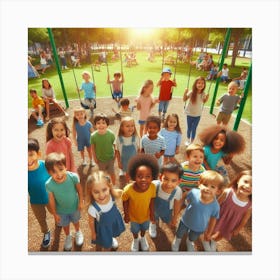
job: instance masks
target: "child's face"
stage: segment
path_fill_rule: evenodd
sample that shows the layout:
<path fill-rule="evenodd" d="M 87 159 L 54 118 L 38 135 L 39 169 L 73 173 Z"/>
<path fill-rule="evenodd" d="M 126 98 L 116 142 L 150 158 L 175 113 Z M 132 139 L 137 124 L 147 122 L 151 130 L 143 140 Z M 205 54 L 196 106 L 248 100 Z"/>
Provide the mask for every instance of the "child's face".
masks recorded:
<path fill-rule="evenodd" d="M 67 176 L 67 171 L 65 166 L 55 165 L 53 168 L 53 170 L 50 170 L 49 173 L 54 181 L 59 184 L 64 182 L 66 180 Z"/>
<path fill-rule="evenodd" d="M 30 92 L 30 96 L 34 99 L 36 99 L 38 97 L 36 92 Z"/>
<path fill-rule="evenodd" d="M 166 192 L 171 193 L 176 187 L 180 183 L 180 179 L 177 173 L 167 171 L 160 175 L 160 179 L 162 183 L 162 186 Z"/>
<path fill-rule="evenodd" d="M 114 79 L 118 81 L 120 79 L 120 75 L 116 75 L 115 74 Z"/>
<path fill-rule="evenodd" d="M 122 127 L 123 135 L 126 137 L 128 137 L 133 135 L 135 131 L 135 127 L 134 122 L 132 119 L 131 121 L 127 121 L 123 122 Z"/>
<path fill-rule="evenodd" d="M 149 187 L 151 183 L 153 178 L 152 177 L 152 172 L 151 168 L 150 168 L 146 166 L 141 166 L 137 168 L 136 173 L 135 179 L 136 183 L 136 186 L 138 190 L 142 192 L 146 191 Z"/>
<path fill-rule="evenodd" d="M 90 77 L 88 74 L 83 74 L 82 77 L 85 81 L 89 81 Z"/>
<path fill-rule="evenodd" d="M 123 105 L 121 106 L 122 110 L 127 111 L 129 110 L 129 105 Z"/>
<path fill-rule="evenodd" d="M 83 111 L 78 111 L 74 113 L 75 118 L 79 121 L 83 121 L 85 118 L 85 112 Z"/>
<path fill-rule="evenodd" d="M 236 85 L 230 84 L 228 87 L 228 93 L 231 95 L 235 95 L 237 93 L 238 87 Z"/>
<path fill-rule="evenodd" d="M 145 88 L 145 94 L 148 95 L 152 94 L 154 86 L 152 84 L 148 86 Z"/>
<path fill-rule="evenodd" d="M 197 90 L 201 91 L 205 88 L 205 84 L 204 80 L 198 80 L 196 84 L 196 86 Z"/>
<path fill-rule="evenodd" d="M 170 116 L 167 122 L 168 129 L 173 130 L 175 130 L 177 125 L 177 119 L 175 117 L 171 116 L 171 118 Z"/>
<path fill-rule="evenodd" d="M 58 123 L 54 125 L 52 129 L 53 138 L 54 140 L 59 142 L 60 141 L 66 136 L 66 133 L 64 125 L 62 123 Z"/>
<path fill-rule="evenodd" d="M 38 165 L 38 160 L 40 157 L 40 152 L 32 151 L 28 151 L 28 169 L 29 171 L 37 169 Z"/>
<path fill-rule="evenodd" d="M 92 187 L 91 193 L 93 197 L 94 200 L 99 204 L 103 205 L 108 203 L 110 199 L 110 189 L 106 183 L 105 182 L 101 182 L 99 183 L 95 183 Z"/>
<path fill-rule="evenodd" d="M 167 81 L 168 80 L 170 80 L 171 76 L 171 74 L 169 73 L 163 73 L 162 76 L 163 79 Z"/>
<path fill-rule="evenodd" d="M 243 175 L 239 180 L 237 184 L 237 195 L 239 194 L 243 196 L 248 196 L 252 194 L 252 177 L 249 175 Z"/>
<path fill-rule="evenodd" d="M 204 158 L 204 153 L 202 151 L 198 150 L 193 150 L 187 158 L 189 162 L 189 164 L 192 168 L 197 169 L 200 167 L 203 162 Z"/>
<path fill-rule="evenodd" d="M 160 129 L 158 126 L 158 124 L 154 122 L 149 122 L 147 125 L 147 132 L 149 136 L 150 139 L 156 139 L 158 133 Z"/>
<path fill-rule="evenodd" d="M 225 144 L 226 140 L 226 137 L 224 133 L 219 133 L 213 141 L 213 147 L 214 149 L 219 150 L 223 148 Z"/>
<path fill-rule="evenodd" d="M 201 191 L 201 197 L 206 200 L 211 200 L 215 198 L 220 192 L 220 191 L 219 187 L 217 183 L 211 182 L 207 181 L 209 182 L 200 182 L 199 184 L 199 188 Z"/>
<path fill-rule="evenodd" d="M 105 120 L 101 119 L 100 120 L 96 122 L 95 126 L 99 134 L 105 134 L 107 131 L 108 126 Z"/>
<path fill-rule="evenodd" d="M 49 82 L 45 80 L 44 79 L 43 84 L 44 88 L 49 88 Z"/>

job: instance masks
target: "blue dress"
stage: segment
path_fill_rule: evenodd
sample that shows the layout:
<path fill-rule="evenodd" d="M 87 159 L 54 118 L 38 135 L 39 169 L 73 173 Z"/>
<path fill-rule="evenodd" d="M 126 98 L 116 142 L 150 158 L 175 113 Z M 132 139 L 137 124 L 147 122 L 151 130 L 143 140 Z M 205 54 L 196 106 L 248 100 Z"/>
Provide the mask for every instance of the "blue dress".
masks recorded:
<path fill-rule="evenodd" d="M 96 202 L 92 203 L 93 207 L 97 210 L 100 217 L 99 221 L 98 222 L 96 218 L 95 220 L 95 224 L 96 234 L 97 238 L 95 243 L 105 248 L 111 248 L 112 246 L 112 238 L 115 237 L 119 236 L 121 233 L 125 231 L 125 226 L 121 215 L 115 203 L 115 199 L 113 197 L 113 205 L 111 209 L 107 212 L 102 212 L 100 208 Z"/>
<path fill-rule="evenodd" d="M 136 141 L 134 134 L 132 137 L 131 145 L 124 145 L 124 141 L 122 136 L 119 136 L 120 144 L 122 145 L 122 149 L 120 155 L 121 153 L 121 161 L 123 168 L 122 168 L 125 173 L 127 171 L 128 163 L 131 157 L 135 155 L 136 155 L 137 152 L 135 146 L 135 139 Z"/>

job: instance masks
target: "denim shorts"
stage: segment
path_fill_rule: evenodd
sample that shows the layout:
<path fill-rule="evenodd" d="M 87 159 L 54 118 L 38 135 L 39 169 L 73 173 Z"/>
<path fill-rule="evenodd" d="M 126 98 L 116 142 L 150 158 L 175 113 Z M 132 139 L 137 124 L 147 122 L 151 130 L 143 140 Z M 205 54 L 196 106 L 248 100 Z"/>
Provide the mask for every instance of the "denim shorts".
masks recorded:
<path fill-rule="evenodd" d="M 176 236 L 177 238 L 181 238 L 183 237 L 185 233 L 187 233 L 190 241 L 194 241 L 198 239 L 198 237 L 204 232 L 197 232 L 193 231 L 186 226 L 181 220 L 180 222 L 176 232 Z"/>
<path fill-rule="evenodd" d="M 145 125 L 146 121 L 142 120 L 138 120 L 139 125 Z"/>
<path fill-rule="evenodd" d="M 139 233 L 139 231 L 145 231 L 149 229 L 149 227 L 150 221 L 146 221 L 140 224 L 135 222 L 130 222 L 130 228 L 131 232 L 135 234 Z"/>
<path fill-rule="evenodd" d="M 114 99 L 118 98 L 122 98 L 123 95 L 121 91 L 119 92 L 113 92 L 113 97 Z"/>
<path fill-rule="evenodd" d="M 69 214 L 59 214 L 60 220 L 59 224 L 57 225 L 60 226 L 64 227 L 69 225 L 70 223 L 71 222 L 75 224 L 76 223 L 80 220 L 80 212 L 81 211 L 77 210 L 73 213 Z"/>

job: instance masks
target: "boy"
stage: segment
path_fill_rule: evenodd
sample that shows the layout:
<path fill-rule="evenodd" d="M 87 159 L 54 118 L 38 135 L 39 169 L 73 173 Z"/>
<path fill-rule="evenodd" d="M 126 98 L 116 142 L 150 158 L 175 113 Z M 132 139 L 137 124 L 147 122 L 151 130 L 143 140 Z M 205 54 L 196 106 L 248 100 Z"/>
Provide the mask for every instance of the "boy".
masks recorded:
<path fill-rule="evenodd" d="M 129 106 L 130 102 L 129 99 L 125 98 L 124 98 L 120 100 L 120 109 L 117 113 L 114 109 L 111 110 L 115 113 L 116 118 L 120 119 L 128 116 L 131 117 L 133 111 L 135 107 L 135 106 L 130 108 Z"/>
<path fill-rule="evenodd" d="M 228 69 L 226 62 L 224 65 L 223 63 L 223 67 L 222 69 L 219 73 L 220 78 L 223 83 L 225 83 L 229 81 L 229 67 Z"/>
<path fill-rule="evenodd" d="M 113 98 L 117 103 L 120 108 L 120 101 L 123 96 L 123 93 L 121 87 L 122 83 L 124 83 L 124 77 L 123 73 L 117 72 L 115 72 L 114 75 L 114 80 L 110 80 L 110 76 L 108 75 L 107 79 L 107 83 L 112 85 L 112 90 L 113 88 L 112 96 Z"/>
<path fill-rule="evenodd" d="M 228 123 L 231 117 L 231 115 L 233 111 L 240 102 L 242 98 L 242 94 L 241 96 L 236 95 L 236 94 L 238 90 L 238 85 L 234 82 L 230 82 L 228 86 L 228 92 L 223 95 L 217 102 L 217 106 L 221 106 L 219 112 L 217 116 L 217 124 L 220 125 L 221 123 L 226 126 Z"/>
<path fill-rule="evenodd" d="M 150 223 L 149 232 L 151 237 L 154 238 L 157 236 L 156 222 L 158 222 L 160 218 L 164 223 L 171 224 L 171 227 L 176 227 L 177 221 L 178 216 L 181 209 L 182 190 L 179 188 L 180 179 L 183 173 L 183 169 L 179 164 L 175 163 L 168 163 L 161 168 L 160 173 L 160 180 L 154 181 L 153 182 L 156 186 L 156 195 L 154 207 L 155 211 L 155 221 Z"/>
<path fill-rule="evenodd" d="M 181 181 L 180 186 L 183 192 L 185 193 L 189 192 L 192 188 L 197 188 L 200 177 L 200 174 L 204 172 L 206 170 L 205 169 L 202 164 L 203 164 L 204 158 L 204 151 L 202 146 L 198 144 L 193 144 L 192 142 L 186 149 L 186 161 L 181 164 L 183 169 L 183 174 L 181 177 Z"/>
<path fill-rule="evenodd" d="M 43 114 L 45 106 L 45 104 L 42 98 L 37 95 L 37 91 L 34 89 L 30 89 L 30 94 L 32 98 L 32 107 L 33 107 L 32 111 L 32 115 L 35 119 L 37 121 L 36 125 L 39 126 L 43 126 L 44 124 L 43 117 L 42 113 Z"/>
<path fill-rule="evenodd" d="M 175 79 L 172 82 L 171 78 L 172 72 L 171 72 L 170 68 L 164 68 L 161 74 L 161 78 L 156 85 L 160 87 L 159 98 L 159 105 L 158 110 L 159 116 L 164 122 L 165 114 L 166 114 L 169 103 L 172 97 L 172 88 L 177 86 Z"/>
<path fill-rule="evenodd" d="M 46 181 L 48 180 L 50 176 L 47 171 L 43 160 L 39 160 L 41 154 L 38 140 L 33 138 L 29 138 L 28 141 L 28 190 L 30 198 L 30 204 L 33 212 L 41 228 L 41 231 L 44 235 L 42 243 L 42 247 L 47 248 L 50 244 L 51 237 L 49 228 L 47 224 L 46 217 L 46 207 L 49 201 L 47 192 L 45 186 Z"/>
<path fill-rule="evenodd" d="M 208 170 L 200 175 L 199 189 L 193 189 L 187 194 L 185 203 L 186 207 L 183 213 L 178 227 L 176 233 L 175 238 L 172 243 L 172 251 L 178 251 L 180 246 L 181 240 L 185 233 L 187 233 L 187 238 L 186 243 L 188 251 L 195 251 L 193 242 L 198 239 L 198 237 L 204 232 L 204 240 L 209 241 L 216 222 L 219 217 L 220 206 L 215 197 L 222 192 L 224 181 L 223 177 L 215 171 L 211 170 Z"/>
<path fill-rule="evenodd" d="M 113 185 L 116 183 L 116 179 L 114 171 L 115 149 L 115 136 L 113 132 L 108 128 L 109 124 L 109 118 L 104 113 L 100 113 L 95 116 L 93 121 L 96 129 L 91 135 L 90 142 L 92 146 L 93 157 L 95 162 L 98 164 L 100 170 L 106 171 L 109 175 L 110 174 Z"/>
<path fill-rule="evenodd" d="M 82 246 L 84 238 L 79 226 L 80 212 L 83 202 L 83 194 L 81 185 L 77 174 L 70 172 L 66 170 L 66 159 L 64 154 L 60 153 L 49 153 L 45 160 L 45 165 L 47 170 L 51 177 L 46 183 L 46 188 L 49 193 L 49 207 L 57 225 L 62 226 L 66 236 L 64 244 L 64 251 L 70 251 L 72 247 L 72 237 L 70 233 L 70 222 L 73 223 L 76 231 L 75 240 L 77 246 Z"/>

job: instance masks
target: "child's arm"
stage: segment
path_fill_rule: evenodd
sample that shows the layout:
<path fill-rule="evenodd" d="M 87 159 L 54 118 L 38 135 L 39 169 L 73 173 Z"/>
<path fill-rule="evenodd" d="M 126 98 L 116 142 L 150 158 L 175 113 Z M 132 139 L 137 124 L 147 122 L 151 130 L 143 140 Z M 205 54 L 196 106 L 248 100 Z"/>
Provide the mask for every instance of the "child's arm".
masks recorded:
<path fill-rule="evenodd" d="M 73 123 L 72 130 L 72 139 L 75 145 L 77 146 L 77 135 L 76 130 L 75 123 Z"/>
<path fill-rule="evenodd" d="M 219 196 L 217 200 L 220 206 L 223 202 L 224 202 L 230 190 L 230 188 L 227 189 L 226 188 L 220 196 Z"/>
<path fill-rule="evenodd" d="M 176 228 L 178 217 L 181 210 L 181 205 L 182 201 L 180 200 L 176 200 L 175 198 L 174 203 L 174 205 L 173 214 L 171 222 L 171 227 Z"/>
<path fill-rule="evenodd" d="M 48 207 L 49 205 L 48 210 L 49 208 L 52 215 L 53 215 L 56 223 L 57 225 L 60 221 L 60 217 L 56 212 L 56 207 L 54 195 L 52 192 L 49 192 L 49 200 Z"/>
<path fill-rule="evenodd" d="M 121 83 L 124 83 L 125 81 L 124 75 L 122 71 L 121 75 L 122 75 Z"/>
<path fill-rule="evenodd" d="M 93 218 L 89 213 L 88 216 L 88 221 L 91 232 L 91 240 L 94 241 L 96 240 L 96 236 L 95 223 L 95 218 Z"/>
<path fill-rule="evenodd" d="M 208 101 L 209 97 L 209 93 L 205 95 L 203 99 L 203 103 L 206 103 Z"/>
<path fill-rule="evenodd" d="M 154 204 L 155 198 L 152 198 L 149 205 L 150 214 L 150 218 L 151 222 L 155 222 L 154 208 Z"/>
<path fill-rule="evenodd" d="M 125 201 L 123 201 L 124 218 L 125 223 L 128 223 L 130 221 L 128 207 L 129 209 L 129 201 L 127 200 Z"/>
<path fill-rule="evenodd" d="M 96 95 L 96 85 L 94 83 L 93 89 Z"/>
<path fill-rule="evenodd" d="M 94 161 L 98 164 L 98 160 L 96 156 L 95 148 L 95 144 L 90 145 L 92 146 L 92 152 Z"/>
<path fill-rule="evenodd" d="M 183 101 L 187 101 L 189 97 L 187 94 L 188 94 L 188 88 L 186 88 L 183 95 Z"/>
<path fill-rule="evenodd" d="M 226 155 L 222 158 L 224 163 L 227 164 L 229 164 L 231 161 L 233 157 L 233 155 L 234 154 L 230 153 Z"/>
<path fill-rule="evenodd" d="M 157 82 L 156 86 L 160 86 L 162 81 L 162 78 L 159 78 L 161 79 Z"/>
<path fill-rule="evenodd" d="M 250 210 L 249 208 L 243 217 L 240 224 L 238 224 L 240 225 L 236 227 L 232 233 L 233 237 L 234 236 L 238 235 L 241 229 L 245 226 L 252 214 L 252 208 L 250 208 Z"/>
<path fill-rule="evenodd" d="M 115 153 L 118 164 L 118 166 L 121 170 L 122 169 L 122 165 L 121 160 L 120 153 L 117 149 L 115 152 Z"/>
<path fill-rule="evenodd" d="M 165 150 L 161 150 L 160 152 L 156 152 L 155 155 L 155 156 L 158 160 L 162 155 L 164 155 Z"/>
<path fill-rule="evenodd" d="M 211 170 L 211 169 L 206 159 L 204 158 L 203 164 L 204 164 L 206 170 Z"/>
<path fill-rule="evenodd" d="M 79 201 L 78 210 L 82 210 L 84 203 L 83 192 L 82 187 L 80 183 L 77 183 L 75 186 L 78 193 Z"/>
<path fill-rule="evenodd" d="M 204 234 L 204 240 L 206 241 L 210 241 L 212 233 L 216 224 L 216 219 L 215 217 L 211 217 L 209 220 L 209 221 L 207 229 Z"/>
<path fill-rule="evenodd" d="M 177 87 L 176 79 L 174 77 L 173 82 L 173 86 L 176 87 Z"/>

